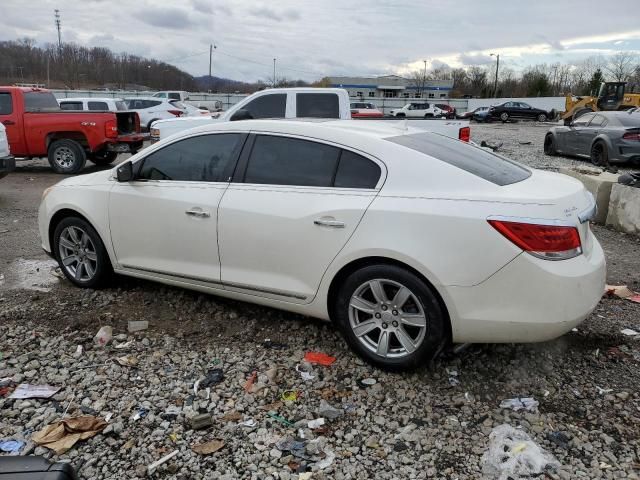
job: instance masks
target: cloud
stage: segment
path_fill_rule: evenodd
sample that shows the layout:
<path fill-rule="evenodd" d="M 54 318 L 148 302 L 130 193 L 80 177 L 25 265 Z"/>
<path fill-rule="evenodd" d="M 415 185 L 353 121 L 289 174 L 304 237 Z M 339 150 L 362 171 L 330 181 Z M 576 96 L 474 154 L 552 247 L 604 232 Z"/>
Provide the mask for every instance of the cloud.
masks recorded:
<path fill-rule="evenodd" d="M 204 0 L 191 0 L 191 3 L 195 9 L 197 11 L 202 13 L 211 14 L 213 13 L 213 9 L 211 3 L 208 2 Z"/>
<path fill-rule="evenodd" d="M 146 9 L 137 13 L 137 14 L 141 21 L 155 27 L 177 29 L 182 29 L 189 26 L 194 25 L 185 11 L 175 8 L 161 8 L 157 7 L 150 9 Z"/>

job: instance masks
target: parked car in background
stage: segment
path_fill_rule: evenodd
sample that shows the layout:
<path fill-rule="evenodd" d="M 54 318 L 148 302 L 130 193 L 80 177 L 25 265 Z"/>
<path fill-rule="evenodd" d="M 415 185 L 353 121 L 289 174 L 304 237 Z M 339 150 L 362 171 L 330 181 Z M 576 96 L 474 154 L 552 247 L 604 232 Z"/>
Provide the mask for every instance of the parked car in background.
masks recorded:
<path fill-rule="evenodd" d="M 456 118 L 456 108 L 450 105 L 446 104 L 436 104 L 435 106 L 445 112 L 445 117 L 449 119 L 453 119 Z"/>
<path fill-rule="evenodd" d="M 186 114 L 186 109 L 183 103 L 177 100 L 173 100 L 150 97 L 133 97 L 124 99 L 127 106 L 128 110 L 136 112 L 139 116 L 141 126 L 149 130 L 153 122 L 159 120 L 180 117 Z"/>
<path fill-rule="evenodd" d="M 91 111 L 122 111 L 127 110 L 127 106 L 123 99 L 118 98 L 100 97 L 90 97 L 86 98 L 70 98 L 58 99 L 58 103 L 62 110 Z"/>
<path fill-rule="evenodd" d="M 173 100 L 185 101 L 189 99 L 189 93 L 185 91 L 160 91 L 152 95 L 152 96 L 156 98 L 162 98 L 166 99 Z"/>
<path fill-rule="evenodd" d="M 432 104 L 428 103 L 414 103 L 416 102 L 407 104 L 400 109 L 392 109 L 389 111 L 390 115 L 397 117 L 416 118 L 422 118 L 439 117 L 444 115 L 444 111 Z"/>
<path fill-rule="evenodd" d="M 510 101 L 497 105 L 493 106 L 489 108 L 489 113 L 492 119 L 494 118 L 506 122 L 513 119 L 534 120 L 541 122 L 554 119 L 557 116 L 555 110 L 548 111 L 541 109 L 535 108 L 524 102 L 514 101 Z"/>
<path fill-rule="evenodd" d="M 621 162 L 640 161 L 640 109 L 631 111 L 605 111 L 584 114 L 571 122 L 568 126 L 556 126 L 551 128 L 545 136 L 544 151 L 547 155 L 565 154 L 589 158 L 593 164 L 599 166 L 608 165 L 612 162 Z"/>
<path fill-rule="evenodd" d="M 0 178 L 2 178 L 15 169 L 15 158 L 11 155 L 8 141 L 7 139 L 5 126 L 0 122 Z"/>
<path fill-rule="evenodd" d="M 351 116 L 353 118 L 380 118 L 384 116 L 383 112 L 377 108 L 371 103 L 361 102 L 353 102 L 350 104 Z"/>
<path fill-rule="evenodd" d="M 461 113 L 457 113 L 457 118 L 462 119 L 466 119 L 471 120 L 473 117 L 474 113 L 478 112 L 482 109 L 488 110 L 488 107 L 477 107 L 477 108 Z"/>
<path fill-rule="evenodd" d="M 184 108 L 185 112 L 184 116 L 188 117 L 208 116 L 212 116 L 212 112 L 205 108 L 200 107 L 200 108 L 187 103 L 183 103 L 181 102 Z"/>
<path fill-rule="evenodd" d="M 114 272 L 260 304 L 333 321 L 353 349 L 370 363 L 394 369 L 423 365 L 447 342 L 535 342 L 555 338 L 577 326 L 596 307 L 604 290 L 605 256 L 588 223 L 596 208 L 593 198 L 579 181 L 557 173 L 530 169 L 472 145 L 408 126 L 398 130 L 396 122 L 255 120 L 239 122 L 220 122 L 189 130 L 151 146 L 114 169 L 65 180 L 45 191 L 39 210 L 39 228 L 43 249 L 56 258 L 64 275 L 77 287 L 96 288 Z"/>
<path fill-rule="evenodd" d="M 490 107 L 477 107 L 479 108 L 475 109 L 472 115 L 472 120 L 473 120 L 480 123 L 486 122 L 488 122 L 492 119 L 489 113 Z"/>
<path fill-rule="evenodd" d="M 4 124 L 12 154 L 18 159 L 25 158 L 35 158 L 47 156 L 51 166 L 57 173 L 70 174 L 78 173 L 85 165 L 87 159 L 99 165 L 106 165 L 114 161 L 119 153 L 127 152 L 134 153 L 142 147 L 144 137 L 141 133 L 138 117 L 134 112 L 122 111 L 111 112 L 103 111 L 62 111 L 53 93 L 45 89 L 22 87 L 0 87 L 0 123 Z"/>

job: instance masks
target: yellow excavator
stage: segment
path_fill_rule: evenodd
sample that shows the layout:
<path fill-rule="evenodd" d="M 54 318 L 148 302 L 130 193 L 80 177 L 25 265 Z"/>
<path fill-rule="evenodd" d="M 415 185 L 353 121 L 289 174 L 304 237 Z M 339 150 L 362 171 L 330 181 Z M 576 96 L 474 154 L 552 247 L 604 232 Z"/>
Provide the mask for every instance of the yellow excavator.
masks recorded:
<path fill-rule="evenodd" d="M 605 111 L 626 110 L 640 107 L 640 93 L 625 93 L 626 82 L 603 82 L 600 87 L 599 93 L 597 97 L 589 96 L 583 96 L 579 97 L 571 94 L 567 95 L 565 101 L 565 111 L 561 116 L 566 126 L 574 120 L 586 113 L 601 111 Z"/>

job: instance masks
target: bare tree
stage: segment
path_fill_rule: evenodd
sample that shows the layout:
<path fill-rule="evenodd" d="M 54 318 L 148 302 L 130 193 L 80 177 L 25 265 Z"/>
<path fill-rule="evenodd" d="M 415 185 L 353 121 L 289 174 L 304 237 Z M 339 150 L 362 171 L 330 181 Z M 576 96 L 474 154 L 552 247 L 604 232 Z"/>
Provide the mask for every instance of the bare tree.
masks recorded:
<path fill-rule="evenodd" d="M 422 96 L 426 89 L 426 85 L 428 80 L 428 76 L 425 70 L 417 70 L 410 73 L 409 77 L 411 86 L 415 87 L 416 91 Z"/>
<path fill-rule="evenodd" d="M 614 80 L 620 82 L 628 80 L 634 72 L 638 63 L 638 59 L 637 55 L 631 52 L 619 52 L 610 58 L 605 70 Z"/>

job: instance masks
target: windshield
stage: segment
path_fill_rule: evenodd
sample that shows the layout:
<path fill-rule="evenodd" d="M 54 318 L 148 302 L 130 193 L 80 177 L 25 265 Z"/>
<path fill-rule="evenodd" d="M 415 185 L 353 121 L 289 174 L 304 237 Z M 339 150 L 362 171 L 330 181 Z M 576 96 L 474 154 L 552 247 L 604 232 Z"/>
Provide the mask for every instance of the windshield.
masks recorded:
<path fill-rule="evenodd" d="M 519 182 L 531 176 L 531 171 L 512 161 L 485 150 L 454 139 L 431 133 L 418 133 L 387 138 L 386 140 L 425 154 L 447 163 L 495 184 L 502 186 Z"/>
<path fill-rule="evenodd" d="M 25 111 L 31 112 L 42 111 L 59 111 L 60 107 L 54 95 L 49 92 L 25 92 L 24 97 L 25 107 Z"/>

